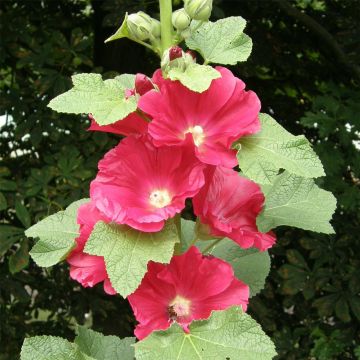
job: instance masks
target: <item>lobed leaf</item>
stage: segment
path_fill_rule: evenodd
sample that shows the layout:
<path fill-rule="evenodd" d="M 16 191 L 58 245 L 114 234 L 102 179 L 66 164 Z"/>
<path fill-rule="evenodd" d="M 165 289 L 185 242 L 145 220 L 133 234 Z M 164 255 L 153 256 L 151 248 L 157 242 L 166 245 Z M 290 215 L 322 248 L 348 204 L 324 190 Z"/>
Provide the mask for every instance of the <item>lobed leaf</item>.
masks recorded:
<path fill-rule="evenodd" d="M 105 336 L 102 334 L 83 327 L 79 327 L 77 336 L 73 344 L 68 341 L 59 337 L 47 336 L 38 336 L 26 339 L 25 340 L 21 350 L 21 360 L 114 360 L 118 359 L 125 360 L 134 360 L 134 349 L 132 345 L 136 339 L 130 338 L 121 339 L 115 336 Z"/>
<path fill-rule="evenodd" d="M 185 86 L 192 91 L 200 93 L 206 91 L 210 87 L 212 80 L 216 79 L 221 77 L 221 75 L 217 70 L 210 66 L 192 63 L 184 70 L 180 68 L 173 68 L 168 71 L 168 76 L 172 81 L 178 80 Z"/>
<path fill-rule="evenodd" d="M 229 17 L 215 22 L 207 22 L 199 28 L 191 33 L 190 37 L 186 39 L 186 45 L 191 49 L 198 51 L 202 56 L 206 63 L 214 63 L 228 65 L 235 65 L 236 63 L 246 61 L 250 55 L 252 50 L 252 40 L 245 34 L 243 32 L 247 22 L 241 17 Z M 198 23 L 194 23 L 195 28 Z"/>
<path fill-rule="evenodd" d="M 81 353 L 78 347 L 66 340 L 59 337 L 47 336 L 38 336 L 26 339 L 25 340 L 21 350 L 21 360 L 88 360 L 92 359 Z"/>
<path fill-rule="evenodd" d="M 316 178 L 325 175 L 323 167 L 319 158 L 313 150 L 311 145 L 307 139 L 303 136 L 294 136 L 288 132 L 270 116 L 266 114 L 260 114 L 261 127 L 261 131 L 254 135 L 242 138 L 239 142 L 239 150 L 237 155 L 240 167 L 244 175 L 261 184 L 271 184 L 280 169 L 284 169 L 294 174 L 308 178 Z"/>
<path fill-rule="evenodd" d="M 260 231 L 266 232 L 275 227 L 282 225 L 292 226 L 308 230 L 330 234 L 335 232 L 329 222 L 336 208 L 336 198 L 329 192 L 319 188 L 312 179 L 309 179 L 285 172 L 275 178 L 272 186 L 267 188 L 265 206 L 264 210 L 257 219 L 257 224 Z"/>
<path fill-rule="evenodd" d="M 147 265 L 149 261 L 153 261 L 163 263 L 169 263 L 173 254 L 175 244 L 179 242 L 179 239 L 176 226 L 173 220 L 169 220 L 160 232 L 153 233 L 141 232 L 125 225 L 109 224 L 102 222 L 97 223 L 86 244 L 84 251 L 92 255 L 104 256 L 107 271 L 112 285 L 117 292 L 126 297 L 136 290 L 145 274 L 147 270 Z"/>
<path fill-rule="evenodd" d="M 113 79 L 103 80 L 100 74 L 83 74 L 72 75 L 73 88 L 51 100 L 48 106 L 57 112 L 79 114 L 84 113 L 88 114 L 91 113 L 99 125 L 108 125 L 124 118 L 128 115 L 136 110 L 137 106 L 137 101 L 135 96 L 125 97 L 125 93 L 128 83 L 128 78 L 123 78 L 119 76 Z"/>
<path fill-rule="evenodd" d="M 214 311 L 208 320 L 194 321 L 190 326 L 190 333 L 186 334 L 180 326 L 175 323 L 166 331 L 158 331 L 153 333 L 143 340 L 135 344 L 135 352 L 137 360 L 166 360 L 170 359 L 187 360 L 197 359 L 198 360 L 240 359 L 253 360 L 271 360 L 276 354 L 274 345 L 268 336 L 264 333 L 259 324 L 248 315 L 242 312 L 241 308 L 233 307 L 223 311 Z"/>
<path fill-rule="evenodd" d="M 98 332 L 79 326 L 78 329 L 78 334 L 75 339 L 75 343 L 83 353 L 96 360 L 114 360 L 118 359 L 125 360 L 133 360 L 135 355 L 132 345 L 135 342 L 135 338 L 127 338 L 121 339 L 115 336 L 106 336 Z"/>
<path fill-rule="evenodd" d="M 26 236 L 40 239 L 34 246 L 30 252 L 32 259 L 36 262 L 38 266 L 48 267 L 54 265 L 63 260 L 76 244 L 75 240 L 79 235 L 79 226 L 77 223 L 77 213 L 79 206 L 89 201 L 88 199 L 82 199 L 71 204 L 65 211 L 61 211 L 45 218 L 25 231 Z"/>

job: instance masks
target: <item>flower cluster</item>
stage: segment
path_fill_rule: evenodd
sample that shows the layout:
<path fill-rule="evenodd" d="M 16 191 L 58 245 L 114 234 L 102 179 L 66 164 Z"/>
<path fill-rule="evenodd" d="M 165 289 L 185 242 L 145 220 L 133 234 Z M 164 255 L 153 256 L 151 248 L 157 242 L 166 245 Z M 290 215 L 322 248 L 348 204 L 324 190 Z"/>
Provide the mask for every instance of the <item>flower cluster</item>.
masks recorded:
<path fill-rule="evenodd" d="M 198 221 L 212 239 L 228 237 L 243 248 L 255 247 L 262 251 L 272 246 L 276 240 L 273 233 L 262 233 L 257 229 L 256 220 L 264 205 L 264 196 L 257 184 L 241 176 L 234 168 L 237 164 L 233 143 L 243 136 L 254 134 L 260 130 L 259 114 L 260 102 L 255 92 L 245 90 L 245 84 L 226 68 L 216 67 L 221 77 L 213 81 L 209 89 L 201 93 L 191 91 L 179 82 L 164 78 L 162 71 L 157 70 L 151 80 L 141 73 L 136 76 L 135 89 L 127 89 L 127 94 L 139 96 L 138 109 L 122 120 L 108 126 L 99 126 L 92 116 L 90 130 L 110 132 L 125 136 L 116 147 L 109 151 L 99 163 L 99 171 L 90 188 L 91 201 L 80 208 L 78 215 L 80 230 L 76 248 L 69 254 L 70 275 L 84 286 L 93 286 L 102 281 L 107 294 L 115 294 L 107 275 L 103 258 L 83 253 L 84 246 L 97 221 L 110 222 L 129 226 L 142 232 L 160 232 L 166 221 L 185 209 L 186 199 L 192 199 L 193 209 Z M 140 340 L 155 330 L 168 328 L 175 320 L 187 331 L 191 320 L 208 318 L 212 310 L 221 310 L 233 305 L 240 305 L 246 310 L 249 294 L 248 286 L 234 277 L 232 267 L 222 260 L 201 254 L 196 247 L 192 245 L 185 254 L 175 255 L 168 265 L 149 262 L 148 271 L 138 289 L 128 298 L 139 324 L 134 332 Z"/>

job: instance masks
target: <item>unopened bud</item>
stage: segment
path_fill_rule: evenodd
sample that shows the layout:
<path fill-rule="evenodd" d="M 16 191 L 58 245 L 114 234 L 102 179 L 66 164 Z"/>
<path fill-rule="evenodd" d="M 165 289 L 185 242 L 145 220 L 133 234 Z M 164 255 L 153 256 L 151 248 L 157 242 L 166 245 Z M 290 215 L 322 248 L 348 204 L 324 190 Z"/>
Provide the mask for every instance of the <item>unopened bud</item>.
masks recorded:
<path fill-rule="evenodd" d="M 173 46 L 173 47 L 169 49 L 169 57 L 170 61 L 172 61 L 183 56 L 183 50 L 178 46 Z"/>
<path fill-rule="evenodd" d="M 190 24 L 191 20 L 191 19 L 187 12 L 182 8 L 183 9 L 176 10 L 172 15 L 172 23 L 176 30 L 182 31 L 188 28 Z"/>
<path fill-rule="evenodd" d="M 211 13 L 212 9 L 212 0 L 184 0 L 184 6 L 185 10 L 190 17 L 195 20 L 206 21 L 210 18 Z"/>
<path fill-rule="evenodd" d="M 173 47 L 164 52 L 161 63 L 161 67 L 163 71 L 167 72 L 170 69 L 181 69 L 184 71 L 189 65 L 194 63 L 195 62 L 193 58 L 190 54 L 186 53 L 178 46 L 173 46 Z"/>
<path fill-rule="evenodd" d="M 161 26 L 160 21 L 159 21 L 155 19 L 151 18 L 152 22 L 152 35 L 156 38 L 160 38 L 161 30 Z"/>
<path fill-rule="evenodd" d="M 146 75 L 139 73 L 137 73 L 135 79 L 135 87 L 136 93 L 137 93 L 141 96 L 143 95 L 154 88 L 154 86 L 152 82 Z"/>
<path fill-rule="evenodd" d="M 196 59 L 196 53 L 195 52 L 191 50 L 187 50 L 186 53 L 187 54 L 191 56 L 195 61 Z"/>
<path fill-rule="evenodd" d="M 127 19 L 127 26 L 130 34 L 134 39 L 143 41 L 149 39 L 152 33 L 153 27 L 153 20 L 150 16 L 145 13 L 141 11 L 133 14 L 130 14 Z"/>

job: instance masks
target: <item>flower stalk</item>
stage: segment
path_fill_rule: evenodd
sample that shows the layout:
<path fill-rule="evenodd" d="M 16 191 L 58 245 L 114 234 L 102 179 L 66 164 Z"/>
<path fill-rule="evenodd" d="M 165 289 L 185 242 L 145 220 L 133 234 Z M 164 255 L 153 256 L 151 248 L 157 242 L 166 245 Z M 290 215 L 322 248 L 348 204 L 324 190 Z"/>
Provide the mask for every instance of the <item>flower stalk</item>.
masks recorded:
<path fill-rule="evenodd" d="M 160 10 L 161 33 L 161 50 L 162 54 L 166 50 L 172 46 L 172 31 L 173 33 L 172 24 L 172 0 L 159 0 Z"/>

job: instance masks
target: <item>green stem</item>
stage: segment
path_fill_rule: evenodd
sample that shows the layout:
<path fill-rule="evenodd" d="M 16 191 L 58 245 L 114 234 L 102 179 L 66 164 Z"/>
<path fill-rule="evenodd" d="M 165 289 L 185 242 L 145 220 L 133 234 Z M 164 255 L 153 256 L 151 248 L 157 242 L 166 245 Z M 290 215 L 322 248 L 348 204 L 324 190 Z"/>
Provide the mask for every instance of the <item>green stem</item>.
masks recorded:
<path fill-rule="evenodd" d="M 223 241 L 223 238 L 219 238 L 221 239 L 218 239 L 213 242 L 202 251 L 203 254 L 205 254 L 209 252 L 209 251 L 213 249 L 214 246 L 218 244 L 222 239 Z"/>
<path fill-rule="evenodd" d="M 173 32 L 172 25 L 172 0 L 159 0 L 160 10 L 161 33 L 161 47 L 162 53 L 166 50 L 172 46 L 172 30 Z"/>

